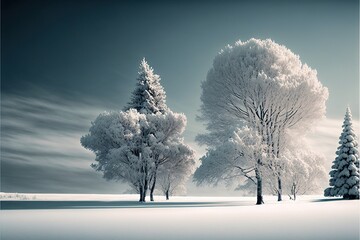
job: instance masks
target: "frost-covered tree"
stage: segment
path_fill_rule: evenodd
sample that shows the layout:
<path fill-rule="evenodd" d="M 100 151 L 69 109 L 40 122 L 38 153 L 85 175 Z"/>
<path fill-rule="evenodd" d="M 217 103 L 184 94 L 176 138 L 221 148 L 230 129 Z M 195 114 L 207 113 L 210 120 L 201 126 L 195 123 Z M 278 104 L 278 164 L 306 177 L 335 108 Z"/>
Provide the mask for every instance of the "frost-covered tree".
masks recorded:
<path fill-rule="evenodd" d="M 153 180 L 157 167 L 161 164 L 172 161 L 179 161 L 193 159 L 193 152 L 190 147 L 184 144 L 182 138 L 179 137 L 183 129 L 186 122 L 186 117 L 182 114 L 177 114 L 169 111 L 164 114 L 143 114 L 133 109 L 123 112 L 107 112 L 99 115 L 90 128 L 89 133 L 81 138 L 81 142 L 82 146 L 94 152 L 96 156 L 95 161 L 97 162 L 91 165 L 95 170 L 103 172 L 104 178 L 108 180 L 118 180 L 127 183 L 140 194 L 140 202 L 144 202 L 150 184 Z M 178 126 L 176 129 L 174 125 Z"/>
<path fill-rule="evenodd" d="M 97 119 L 93 122 L 88 134 L 81 138 L 81 144 L 86 148 L 92 151 L 96 154 L 96 163 L 92 165 L 93 168 L 104 173 L 104 178 L 111 180 L 120 180 L 127 183 L 140 194 L 140 201 L 144 202 L 148 188 L 150 191 L 150 200 L 154 200 L 153 195 L 156 185 L 158 168 L 165 164 L 169 167 L 177 166 L 177 164 L 186 168 L 186 171 L 190 168 L 194 166 L 194 152 L 189 146 L 185 144 L 181 135 L 184 131 L 186 124 L 186 118 L 184 114 L 173 113 L 166 105 L 166 97 L 165 92 L 160 83 L 160 77 L 154 73 L 152 69 L 143 58 L 140 65 L 137 85 L 132 95 L 131 100 L 122 112 L 113 112 L 100 114 Z"/>
<path fill-rule="evenodd" d="M 358 144 L 356 135 L 352 127 L 352 118 L 350 108 L 347 108 L 342 128 L 343 126 L 343 131 L 340 137 L 339 146 L 336 152 L 337 156 L 333 162 L 332 169 L 330 172 L 330 182 L 329 180 L 330 187 L 324 190 L 324 196 L 342 196 L 346 199 L 359 199 L 359 159 Z"/>
<path fill-rule="evenodd" d="M 160 83 L 160 76 L 154 73 L 154 70 L 148 64 L 144 57 L 140 64 L 139 69 L 136 87 L 132 94 L 131 100 L 128 104 L 123 110 L 128 110 L 131 108 L 136 109 L 138 112 L 146 114 L 157 113 L 165 113 L 168 108 L 166 104 L 166 95 L 164 90 Z"/>
<path fill-rule="evenodd" d="M 168 109 L 164 114 L 159 113 L 155 114 L 147 114 L 147 118 L 149 119 L 151 129 L 153 129 L 153 135 L 151 141 L 151 149 L 154 166 L 151 173 L 150 186 L 150 201 L 155 201 L 153 196 L 156 185 L 159 167 L 166 168 L 169 173 L 176 171 L 185 172 L 187 177 L 191 175 L 193 171 L 187 171 L 194 168 L 195 163 L 194 158 L 194 151 L 187 145 L 183 142 L 182 133 L 184 132 L 186 124 L 186 118 L 184 114 L 174 113 Z"/>
<path fill-rule="evenodd" d="M 168 201 L 169 197 L 175 193 L 184 193 L 186 189 L 185 185 L 188 180 L 190 176 L 194 171 L 195 164 L 194 160 L 185 156 L 185 159 L 179 158 L 179 161 L 170 161 L 162 166 L 160 167 L 158 175 L 159 177 L 159 183 L 160 189 L 165 196 Z"/>
<path fill-rule="evenodd" d="M 176 175 L 171 173 L 171 169 L 164 169 L 166 170 L 159 175 L 160 181 L 160 189 L 162 193 L 163 193 L 167 201 L 168 200 L 170 199 L 170 196 L 172 196 L 176 189 L 183 190 L 183 184 L 181 184 L 182 180 L 183 179 L 178 178 Z"/>
<path fill-rule="evenodd" d="M 198 143 L 207 145 L 211 148 L 215 148 L 225 140 L 226 140 L 229 126 L 236 127 L 247 125 L 257 131 L 266 147 L 267 155 L 275 160 L 281 156 L 285 142 L 285 132 L 289 129 L 300 129 L 305 132 L 316 120 L 324 116 L 325 110 L 325 105 L 328 95 L 327 89 L 318 81 L 316 71 L 301 62 L 299 57 L 284 46 L 277 44 L 271 40 L 251 39 L 245 42 L 237 41 L 233 47 L 229 45 L 216 56 L 205 80 L 202 84 L 202 92 L 201 99 L 202 103 L 200 119 L 205 121 L 208 133 L 197 136 Z M 273 165 L 273 172 L 278 179 L 278 200 L 281 200 L 282 186 L 281 175 L 284 171 L 283 166 L 279 165 Z"/>
<path fill-rule="evenodd" d="M 284 167 L 283 181 L 284 183 L 284 189 L 291 199 L 296 200 L 296 196 L 299 195 L 314 193 L 318 193 L 321 189 L 322 185 L 326 178 L 326 172 L 324 166 L 325 159 L 323 156 L 311 151 L 302 138 L 293 139 L 289 142 L 287 142 L 286 147 L 280 159 Z M 273 185 L 275 181 L 271 181 L 271 175 L 268 179 L 273 190 L 277 187 Z"/>
<path fill-rule="evenodd" d="M 91 165 L 95 170 L 103 172 L 103 177 L 108 180 L 118 180 L 129 183 L 131 187 L 135 189 L 140 195 L 140 202 L 145 201 L 146 191 L 149 181 L 149 173 L 151 170 L 151 165 L 150 150 L 147 143 L 149 139 L 148 122 L 145 115 L 138 112 L 134 109 L 124 112 L 106 112 L 98 116 L 89 129 L 89 133 L 81 138 L 81 142 L 82 146 L 94 152 L 96 156 L 95 161 L 97 162 Z"/>
<path fill-rule="evenodd" d="M 264 159 L 263 146 L 261 143 L 261 138 L 257 132 L 247 127 L 243 127 L 243 128 L 235 130 L 229 138 L 216 148 L 210 149 L 201 159 L 201 165 L 195 172 L 194 177 L 194 181 L 200 184 L 205 182 L 216 185 L 219 181 L 224 181 L 229 185 L 234 182 L 239 182 L 239 178 L 244 177 L 256 185 L 257 191 L 257 200 L 256 204 L 263 204 L 263 187 L 262 168 L 266 163 L 266 159 Z"/>
<path fill-rule="evenodd" d="M 138 112 L 146 114 L 165 114 L 170 110 L 166 104 L 166 95 L 164 90 L 160 83 L 160 76 L 154 73 L 154 71 L 148 64 L 144 58 L 140 63 L 136 87 L 132 95 L 131 100 L 125 108 L 125 110 L 132 109 L 136 109 Z M 181 136 L 175 135 L 178 131 L 183 132 L 186 122 L 184 122 L 171 122 L 167 124 L 168 131 L 163 139 L 159 139 L 160 142 L 157 142 L 157 146 L 161 148 L 165 143 L 160 141 L 167 141 L 167 144 L 170 140 L 168 139 L 176 139 Z M 156 187 L 157 173 L 159 166 L 168 160 L 162 155 L 159 152 L 159 149 L 154 149 L 154 151 L 159 153 L 154 156 L 156 159 L 154 162 L 155 166 L 151 175 L 150 186 L 149 184 L 150 192 L 150 200 L 153 201 L 154 199 L 153 195 Z M 159 129 L 163 126 L 157 126 Z"/>

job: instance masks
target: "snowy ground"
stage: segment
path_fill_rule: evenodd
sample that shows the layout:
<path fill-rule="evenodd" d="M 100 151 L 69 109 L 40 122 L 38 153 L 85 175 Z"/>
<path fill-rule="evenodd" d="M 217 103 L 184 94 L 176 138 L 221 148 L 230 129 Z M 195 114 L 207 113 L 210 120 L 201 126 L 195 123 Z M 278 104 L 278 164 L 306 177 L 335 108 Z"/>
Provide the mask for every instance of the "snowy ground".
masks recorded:
<path fill-rule="evenodd" d="M 359 218 L 360 208 L 359 201 L 355 200 L 351 201 L 326 199 L 320 196 L 302 196 L 295 202 L 287 200 L 278 203 L 274 197 L 265 197 L 266 204 L 261 206 L 254 205 L 255 199 L 251 197 L 174 197 L 169 201 L 164 201 L 162 196 L 157 197 L 155 203 L 147 203 L 141 204 L 136 201 L 139 196 L 133 195 L 35 194 L 0 194 L 1 204 L 1 216 L 0 220 L 1 240 L 16 239 L 56 240 L 67 239 L 122 239 L 126 240 L 137 239 L 154 239 L 158 240 L 167 239 L 268 239 L 337 239 L 341 240 L 354 239 L 359 239 Z"/>

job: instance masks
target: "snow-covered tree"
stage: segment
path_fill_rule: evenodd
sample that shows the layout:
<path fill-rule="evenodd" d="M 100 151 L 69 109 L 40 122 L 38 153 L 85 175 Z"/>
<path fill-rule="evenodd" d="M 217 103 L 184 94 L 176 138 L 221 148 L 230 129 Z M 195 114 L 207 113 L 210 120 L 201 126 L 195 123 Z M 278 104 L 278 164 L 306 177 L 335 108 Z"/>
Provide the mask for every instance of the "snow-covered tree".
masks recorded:
<path fill-rule="evenodd" d="M 347 108 L 342 128 L 343 126 L 343 131 L 341 134 L 339 143 L 340 145 L 337 150 L 336 153 L 337 156 L 333 162 L 332 169 L 330 172 L 330 182 L 329 180 L 330 187 L 324 190 L 324 196 L 342 196 L 346 199 L 359 199 L 359 159 L 358 144 L 356 135 L 352 127 L 352 120 L 351 111 L 349 107 Z"/>
<path fill-rule="evenodd" d="M 240 184 L 246 184 L 246 181 L 239 182 L 240 178 L 243 177 L 255 184 L 257 189 L 257 200 L 256 204 L 263 204 L 263 195 L 262 191 L 263 186 L 262 169 L 266 163 L 266 159 L 264 159 L 263 146 L 261 143 L 261 138 L 257 132 L 247 127 L 243 127 L 243 128 L 235 130 L 229 138 L 216 148 L 210 149 L 201 159 L 201 165 L 195 172 L 194 177 L 194 181 L 200 184 L 205 182 L 216 185 L 219 181 L 224 181 L 229 185 L 233 183 L 234 181 Z"/>
<path fill-rule="evenodd" d="M 194 152 L 189 146 L 185 144 L 181 135 L 184 131 L 186 124 L 186 118 L 184 114 L 173 113 L 166 105 L 166 97 L 165 92 L 160 83 L 160 78 L 147 63 L 144 58 L 140 63 L 138 80 L 136 88 L 133 93 L 131 100 L 125 108 L 123 112 L 113 112 L 100 114 L 98 118 L 93 122 L 88 135 L 82 137 L 81 142 L 84 147 L 93 151 L 96 155 L 96 159 L 97 163 L 92 165 L 95 169 L 104 173 L 104 177 L 109 180 L 111 179 L 120 180 L 129 183 L 140 195 L 140 201 L 145 201 L 148 188 L 150 191 L 150 201 L 154 200 L 153 195 L 156 185 L 158 168 L 165 164 L 169 167 L 176 166 L 175 162 L 189 170 L 194 164 Z"/>
<path fill-rule="evenodd" d="M 144 58 L 141 62 L 139 68 L 139 75 L 138 75 L 136 88 L 132 95 L 131 100 L 125 108 L 125 110 L 131 109 L 135 109 L 139 112 L 145 114 L 156 114 L 158 118 L 160 113 L 166 117 L 168 117 L 167 112 L 171 112 L 166 103 L 166 95 L 164 90 L 160 83 L 160 76 L 154 73 L 154 71 L 148 64 Z M 156 144 L 157 148 L 153 149 L 155 161 L 154 162 L 155 166 L 151 174 L 150 189 L 150 201 L 154 200 L 153 194 L 156 187 L 158 167 L 169 160 L 161 153 L 165 144 L 169 145 L 171 141 L 175 142 L 171 144 L 183 144 L 182 141 L 177 140 L 181 138 L 178 132 L 183 132 L 186 124 L 186 119 L 182 122 L 171 122 L 175 119 L 168 118 L 169 122 L 164 126 L 154 126 L 158 129 L 166 128 L 168 132 L 164 132 L 164 138 L 159 138 Z M 181 154 L 190 154 L 185 151 Z"/>
<path fill-rule="evenodd" d="M 166 168 L 169 173 L 176 171 L 180 172 L 185 171 L 187 177 L 192 174 L 192 171 L 187 171 L 195 166 L 194 156 L 194 152 L 189 146 L 185 144 L 181 134 L 185 131 L 186 122 L 186 118 L 184 114 L 180 114 L 174 113 L 168 109 L 164 114 L 159 113 L 155 114 L 147 114 L 153 134 L 151 141 L 151 149 L 154 167 L 151 172 L 150 191 L 150 201 L 154 200 L 153 194 L 156 187 L 157 176 L 159 167 Z"/>
<path fill-rule="evenodd" d="M 95 161 L 98 162 L 91 165 L 96 171 L 102 171 L 105 179 L 110 180 L 118 180 L 129 183 L 131 187 L 135 189 L 140 195 L 140 201 L 144 201 L 149 181 L 149 173 L 151 170 L 150 150 L 147 143 L 148 139 L 148 122 L 145 115 L 138 112 L 134 109 L 124 112 L 107 112 L 100 114 L 92 124 L 88 134 L 81 138 L 81 142 L 82 146 L 94 152 L 96 156 Z"/>
<path fill-rule="evenodd" d="M 131 108 L 136 109 L 138 112 L 146 114 L 157 113 L 165 113 L 168 108 L 166 104 L 166 95 L 164 90 L 160 83 L 160 76 L 154 73 L 154 70 L 148 64 L 144 57 L 140 64 L 139 69 L 136 87 L 132 94 L 131 100 L 128 104 L 124 109 L 125 111 Z"/>
<path fill-rule="evenodd" d="M 176 190 L 182 191 L 184 188 L 183 189 L 184 184 L 181 182 L 185 182 L 183 180 L 174 174 L 171 173 L 171 169 L 164 169 L 165 171 L 160 173 L 159 176 L 159 184 L 161 192 L 163 193 L 166 199 L 167 200 L 171 199 L 170 198 Z"/>
<path fill-rule="evenodd" d="M 280 159 L 284 167 L 283 181 L 284 183 L 284 189 L 289 196 L 294 200 L 296 200 L 296 196 L 299 195 L 314 193 L 321 191 L 322 184 L 326 178 L 326 172 L 324 167 L 325 157 L 310 150 L 308 146 L 303 142 L 305 142 L 302 138 L 294 140 L 294 138 L 291 142 L 287 142 L 286 147 Z M 271 181 L 271 177 L 269 177 L 270 187 L 271 185 L 273 189 L 277 189 Z"/>
<path fill-rule="evenodd" d="M 160 167 L 158 177 L 159 175 L 159 185 L 160 189 L 165 196 L 167 201 L 174 193 L 185 193 L 186 190 L 185 185 L 191 175 L 194 171 L 195 164 L 194 160 L 183 155 L 186 159 L 179 159 L 179 161 L 170 161 L 162 166 Z"/>
<path fill-rule="evenodd" d="M 95 161 L 97 162 L 91 165 L 95 170 L 103 172 L 104 178 L 108 180 L 119 180 L 127 183 L 140 194 L 140 201 L 144 202 L 149 185 L 154 179 L 154 175 L 157 167 L 161 164 L 172 161 L 179 161 L 193 159 L 194 154 L 190 147 L 184 144 L 180 135 L 184 128 L 186 121 L 186 117 L 182 114 L 177 114 L 169 111 L 165 114 L 144 114 L 140 113 L 133 108 L 125 112 L 107 112 L 99 115 L 90 128 L 89 133 L 81 138 L 81 144 L 86 148 L 94 152 L 96 156 Z"/>
<path fill-rule="evenodd" d="M 205 121 L 208 133 L 197 136 L 198 143 L 207 145 L 211 148 L 215 148 L 225 140 L 226 140 L 229 126 L 236 127 L 247 125 L 257 131 L 266 147 L 267 155 L 277 161 L 280 157 L 285 145 L 285 132 L 289 129 L 306 130 L 318 119 L 324 116 L 325 110 L 325 105 L 328 95 L 327 89 L 318 81 L 315 70 L 300 61 L 299 57 L 284 46 L 277 44 L 271 40 L 251 39 L 245 42 L 237 41 L 233 47 L 229 45 L 215 57 L 212 67 L 209 71 L 206 80 L 202 83 L 201 110 L 201 119 Z M 273 172 L 278 177 L 278 200 L 281 200 L 282 187 L 281 175 L 284 171 L 283 166 L 274 164 Z"/>

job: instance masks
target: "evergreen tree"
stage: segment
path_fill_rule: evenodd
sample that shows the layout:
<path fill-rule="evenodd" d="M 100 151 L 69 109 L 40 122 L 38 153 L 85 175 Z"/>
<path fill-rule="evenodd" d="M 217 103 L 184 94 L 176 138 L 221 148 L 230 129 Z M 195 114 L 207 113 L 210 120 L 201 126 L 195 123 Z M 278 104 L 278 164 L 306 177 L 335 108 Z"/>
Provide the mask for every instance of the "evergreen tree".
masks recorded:
<path fill-rule="evenodd" d="M 166 95 L 165 91 L 161 85 L 160 82 L 161 79 L 159 75 L 155 74 L 153 68 L 149 66 L 144 57 L 139 66 L 139 70 L 137 80 L 137 84 L 135 89 L 132 94 L 131 99 L 127 106 L 123 109 L 125 110 L 134 109 L 143 114 L 164 114 L 169 111 L 169 110 L 166 104 Z M 156 166 L 155 171 L 151 180 L 150 195 L 151 201 L 153 201 L 153 194 L 155 189 L 156 181 L 157 170 L 158 166 Z"/>
<path fill-rule="evenodd" d="M 131 100 L 125 108 L 125 111 L 131 108 L 136 109 L 140 113 L 146 114 L 157 113 L 164 113 L 168 110 L 166 103 L 166 95 L 164 90 L 160 83 L 160 76 L 154 73 L 153 68 L 150 67 L 144 57 L 140 64 L 139 69 L 136 89 L 133 91 L 132 95 Z"/>
<path fill-rule="evenodd" d="M 169 172 L 173 171 L 171 168 L 178 165 L 169 162 L 179 163 L 184 167 L 191 170 L 194 164 L 193 159 L 193 150 L 188 146 L 184 144 L 181 135 L 184 130 L 186 123 L 186 117 L 184 116 L 184 122 L 179 122 L 177 123 L 171 120 L 171 115 L 180 115 L 172 112 L 166 105 L 166 93 L 160 83 L 160 76 L 154 73 L 154 71 L 144 59 L 140 63 L 136 87 L 132 94 L 131 99 L 127 106 L 124 109 L 124 111 L 134 110 L 140 114 L 144 114 L 149 119 L 167 119 L 165 122 L 157 121 L 154 122 L 163 123 L 155 126 L 157 134 L 151 133 L 159 141 L 152 141 L 153 146 L 148 146 L 151 150 L 151 155 L 153 168 L 149 174 L 149 180 L 147 186 L 150 191 L 150 200 L 154 202 L 154 193 L 156 186 L 158 170 L 161 166 L 164 170 L 163 164 L 167 163 L 165 167 L 167 167 Z M 166 151 L 173 148 L 177 148 L 176 155 L 174 152 L 170 159 L 165 153 Z M 190 174 L 182 176 L 186 179 Z"/>
<path fill-rule="evenodd" d="M 343 131 L 340 137 L 339 146 L 336 152 L 337 156 L 333 164 L 332 169 L 330 172 L 330 187 L 324 190 L 324 196 L 342 196 L 346 199 L 359 199 L 359 162 L 358 143 L 356 139 L 356 136 L 352 127 L 352 120 L 350 108 L 348 106 L 345 116 L 343 126 Z"/>

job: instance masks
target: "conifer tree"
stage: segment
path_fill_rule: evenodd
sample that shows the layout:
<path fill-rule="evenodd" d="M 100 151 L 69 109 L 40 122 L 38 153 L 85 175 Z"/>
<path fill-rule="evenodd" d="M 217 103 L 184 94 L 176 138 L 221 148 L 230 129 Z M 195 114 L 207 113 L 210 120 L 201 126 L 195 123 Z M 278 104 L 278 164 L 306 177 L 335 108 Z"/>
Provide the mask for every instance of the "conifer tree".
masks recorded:
<path fill-rule="evenodd" d="M 132 94 L 131 99 L 127 106 L 123 110 L 127 111 L 134 108 L 138 113 L 147 115 L 150 118 L 164 118 L 177 113 L 173 113 L 166 105 L 166 94 L 164 89 L 160 83 L 161 79 L 159 75 L 155 74 L 153 68 L 149 66 L 144 57 L 140 64 L 138 74 L 136 87 Z M 192 170 L 193 163 L 192 158 L 193 158 L 192 153 L 184 151 L 179 151 L 182 153 L 177 157 L 173 156 L 171 160 L 165 157 L 164 154 L 158 154 L 154 152 L 154 148 L 152 155 L 154 167 L 150 175 L 149 187 L 150 193 L 150 200 L 154 202 L 154 193 L 156 186 L 158 168 L 165 163 L 172 161 L 184 161 L 187 159 L 188 166 L 182 164 Z M 186 124 L 186 121 L 177 125 L 168 120 L 169 126 L 158 126 L 161 128 L 168 127 L 168 131 L 165 135 L 164 139 L 157 143 L 159 145 L 168 147 L 171 145 L 175 145 L 180 148 L 183 147 L 181 137 L 178 132 L 182 133 Z M 167 164 L 167 168 L 173 165 Z M 157 116 L 150 116 L 155 115 Z"/>
<path fill-rule="evenodd" d="M 134 109 L 143 114 L 165 114 L 169 110 L 166 104 L 166 95 L 165 91 L 160 83 L 161 79 L 159 75 L 155 74 L 153 68 L 149 66 L 145 58 L 143 58 L 139 66 L 139 70 L 137 80 L 137 84 L 135 89 L 132 94 L 130 101 L 124 110 Z M 155 188 L 156 183 L 156 179 L 157 165 L 156 170 L 153 175 L 151 182 L 150 191 L 150 196 L 152 202 L 154 200 L 153 195 Z"/>
<path fill-rule="evenodd" d="M 336 152 L 337 156 L 333 162 L 332 169 L 330 172 L 330 187 L 324 190 L 324 196 L 342 196 L 346 199 L 359 199 L 359 159 L 358 144 L 355 133 L 352 127 L 352 118 L 350 109 L 348 106 L 345 116 L 343 126 L 343 131 L 340 137 L 339 146 Z"/>
<path fill-rule="evenodd" d="M 163 88 L 160 83 L 160 76 L 154 73 L 154 70 L 148 64 L 144 57 L 140 64 L 139 69 L 137 81 L 137 85 L 135 89 L 132 94 L 131 100 L 125 108 L 125 111 L 131 108 L 136 109 L 140 113 L 145 114 L 159 113 L 164 113 L 168 110 L 166 103 L 166 94 Z"/>

